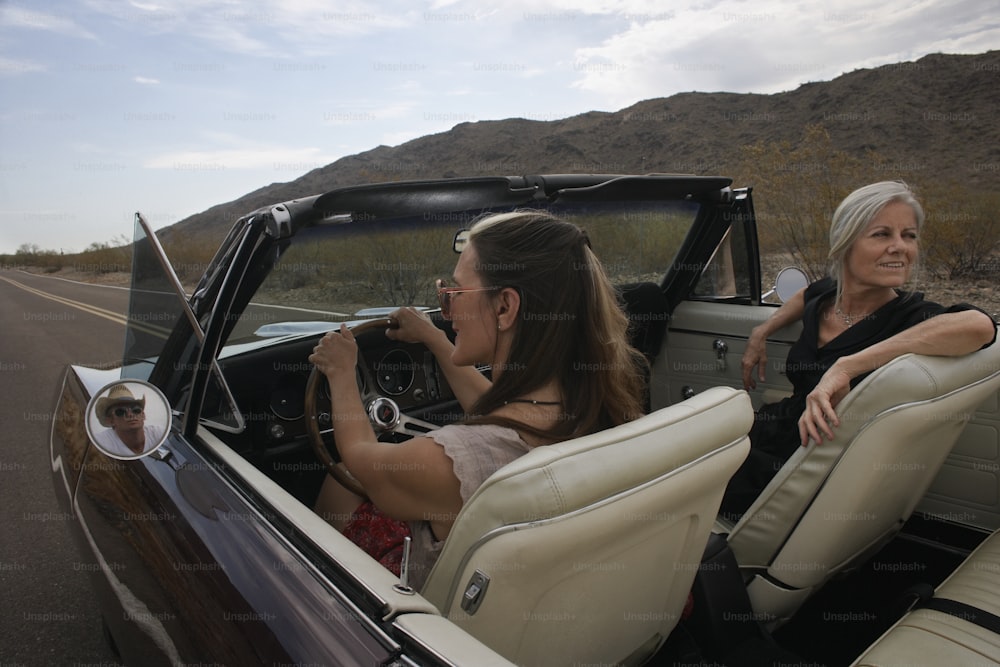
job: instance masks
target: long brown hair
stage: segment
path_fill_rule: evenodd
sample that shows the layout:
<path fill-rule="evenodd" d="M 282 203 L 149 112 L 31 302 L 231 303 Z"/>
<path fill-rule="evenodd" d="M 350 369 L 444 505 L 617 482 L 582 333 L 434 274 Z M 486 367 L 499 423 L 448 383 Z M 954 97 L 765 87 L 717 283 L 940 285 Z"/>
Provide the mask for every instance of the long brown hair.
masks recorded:
<path fill-rule="evenodd" d="M 471 228 L 469 242 L 476 250 L 479 265 L 475 268 L 484 286 L 511 287 L 520 293 L 520 307 L 506 364 L 488 391 L 473 405 L 471 423 L 504 423 L 546 439 L 560 440 L 586 434 L 635 419 L 643 413 L 645 358 L 629 344 L 627 333 L 629 322 L 604 269 L 591 248 L 586 234 L 577 226 L 540 211 L 522 210 L 484 217 Z M 489 415 L 510 400 L 521 398 L 555 379 L 563 398 L 562 417 L 552 429 L 544 430 Z"/>

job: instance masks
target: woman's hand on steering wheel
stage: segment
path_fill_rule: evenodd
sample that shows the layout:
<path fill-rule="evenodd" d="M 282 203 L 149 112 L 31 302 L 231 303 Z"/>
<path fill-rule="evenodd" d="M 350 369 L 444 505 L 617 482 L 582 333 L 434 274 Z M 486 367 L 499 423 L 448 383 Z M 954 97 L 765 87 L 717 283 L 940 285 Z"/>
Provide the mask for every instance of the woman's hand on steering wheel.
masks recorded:
<path fill-rule="evenodd" d="M 317 398 L 323 377 L 331 378 L 343 373 L 348 373 L 350 378 L 356 377 L 358 348 L 353 331 L 343 323 L 338 330 L 330 331 L 319 340 L 308 359 L 314 366 L 307 383 L 305 398 L 306 427 L 310 442 L 318 458 L 337 481 L 346 488 L 357 495 L 366 497 L 365 490 L 349 472 L 340 459 L 334 442 L 332 452 L 327 447 L 323 437 L 320 422 L 324 421 L 326 426 L 330 426 L 330 417 L 328 413 L 321 417 L 317 405 Z M 385 326 L 388 321 L 378 320 L 359 325 L 356 329 L 360 332 L 380 325 Z"/>
<path fill-rule="evenodd" d="M 418 343 L 427 345 L 433 336 L 441 332 L 424 311 L 411 307 L 403 307 L 393 312 L 389 317 L 390 326 L 386 331 L 386 335 L 389 339 L 409 343 Z"/>
<path fill-rule="evenodd" d="M 358 348 L 353 334 L 346 324 L 341 324 L 338 331 L 330 331 L 319 340 L 308 360 L 315 365 L 318 370 L 329 378 L 340 373 L 348 373 L 350 377 L 354 377 L 358 354 Z"/>
<path fill-rule="evenodd" d="M 368 372 L 358 366 L 359 353 L 355 335 L 375 330 L 394 329 L 394 321 L 386 319 L 368 320 L 351 328 L 342 324 L 338 330 L 329 332 L 320 339 L 309 358 L 314 367 L 307 382 L 305 393 L 305 414 L 307 434 L 315 453 L 331 475 L 346 488 L 357 495 L 365 497 L 366 491 L 349 472 L 341 461 L 336 446 L 336 435 L 333 431 L 330 413 L 320 413 L 318 399 L 321 389 L 322 378 L 346 377 L 359 378 L 359 391 L 366 410 L 371 410 L 372 400 L 381 397 L 371 389 L 364 391 L 363 385 L 374 386 L 363 378 Z M 394 414 L 395 420 L 389 430 L 412 437 L 419 437 L 438 427 L 434 424 L 410 417 L 401 412 L 394 402 L 389 402 Z M 424 317 L 420 311 L 413 311 L 410 322 L 419 327 L 417 320 Z M 326 434 L 334 436 L 329 444 L 324 438 L 324 427 Z M 428 318 L 427 323 L 434 327 Z"/>

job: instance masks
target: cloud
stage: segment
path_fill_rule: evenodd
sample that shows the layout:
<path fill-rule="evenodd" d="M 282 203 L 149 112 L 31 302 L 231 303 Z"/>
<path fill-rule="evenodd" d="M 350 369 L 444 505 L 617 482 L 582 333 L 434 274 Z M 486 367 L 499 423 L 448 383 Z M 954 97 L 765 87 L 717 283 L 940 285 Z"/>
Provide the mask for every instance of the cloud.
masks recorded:
<path fill-rule="evenodd" d="M 0 75 L 14 75 L 35 72 L 47 71 L 47 67 L 41 64 L 25 60 L 19 60 L 0 57 Z"/>
<path fill-rule="evenodd" d="M 333 105 L 323 110 L 321 116 L 322 125 L 345 126 L 356 126 L 361 123 L 368 123 L 410 117 L 417 108 L 417 103 L 400 101 L 389 104 L 379 104 L 373 101 L 348 106 L 342 105 Z"/>
<path fill-rule="evenodd" d="M 0 9 L 0 25 L 10 28 L 47 31 L 65 35 L 90 39 L 97 39 L 93 34 L 79 26 L 73 21 L 63 17 L 36 11 L 24 9 L 17 7 L 5 6 Z"/>
<path fill-rule="evenodd" d="M 130 29 L 152 34 L 176 34 L 203 42 L 212 48 L 235 54 L 279 58 L 302 56 L 319 57 L 339 52 L 342 47 L 336 38 L 369 34 L 405 25 L 404 14 L 407 7 L 391 8 L 378 3 L 355 2 L 344 5 L 331 4 L 325 0 L 249 0 L 237 3 L 211 0 L 173 0 L 169 5 L 132 1 L 124 8 L 119 0 L 87 0 L 90 9 L 111 19 L 128 23 Z"/>
<path fill-rule="evenodd" d="M 145 85 L 155 85 L 161 83 L 158 79 L 153 78 L 149 78 L 141 76 L 136 76 L 132 79 L 137 83 Z"/>
<path fill-rule="evenodd" d="M 140 10 L 154 12 L 164 10 L 163 6 L 152 3 L 144 3 L 138 2 L 134 0 L 128 0 L 130 1 L 127 3 Z"/>
<path fill-rule="evenodd" d="M 709 3 L 686 2 L 674 4 L 658 14 L 633 10 L 630 20 L 593 45 L 579 46 L 574 51 L 572 87 L 602 97 L 609 108 L 620 108 L 651 97 L 663 97 L 689 90 L 769 93 L 790 90 L 807 81 L 831 79 L 858 67 L 870 67 L 913 59 L 926 52 L 928 44 L 941 44 L 941 51 L 953 51 L 960 44 L 969 46 L 968 52 L 980 52 L 996 44 L 1000 31 L 1000 21 L 983 21 L 981 8 L 972 0 L 943 3 L 922 2 L 846 0 L 833 7 L 827 4 L 786 5 L 774 0 L 763 0 L 751 5 L 736 0 L 721 0 Z"/>
<path fill-rule="evenodd" d="M 246 146 L 235 148 L 222 148 L 210 150 L 196 150 L 174 151 L 155 156 L 145 161 L 142 166 L 149 169 L 171 169 L 177 171 L 207 171 L 205 172 L 248 169 L 272 169 L 278 171 L 306 172 L 333 162 L 338 156 L 331 155 L 316 147 L 295 148 L 280 146 Z"/>

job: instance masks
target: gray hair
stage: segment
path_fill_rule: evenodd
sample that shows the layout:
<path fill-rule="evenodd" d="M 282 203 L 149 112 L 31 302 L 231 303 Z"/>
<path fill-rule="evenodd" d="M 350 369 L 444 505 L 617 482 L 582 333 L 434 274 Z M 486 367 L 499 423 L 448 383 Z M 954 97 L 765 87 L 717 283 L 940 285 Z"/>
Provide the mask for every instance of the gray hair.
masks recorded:
<path fill-rule="evenodd" d="M 864 186 L 849 194 L 838 206 L 833 216 L 829 234 L 830 248 L 828 255 L 830 263 L 830 275 L 837 283 L 836 302 L 840 301 L 843 288 L 843 271 L 849 249 L 883 208 L 890 203 L 897 202 L 909 205 L 913 209 L 918 233 L 922 228 L 925 218 L 924 211 L 911 188 L 901 181 L 883 181 Z M 918 267 L 914 266 L 912 278 Z"/>

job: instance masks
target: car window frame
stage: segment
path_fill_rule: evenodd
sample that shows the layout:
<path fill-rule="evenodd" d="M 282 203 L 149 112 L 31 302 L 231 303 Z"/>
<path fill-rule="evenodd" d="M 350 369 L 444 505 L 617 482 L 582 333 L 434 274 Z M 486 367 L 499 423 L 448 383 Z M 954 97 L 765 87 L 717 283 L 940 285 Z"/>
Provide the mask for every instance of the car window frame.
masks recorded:
<path fill-rule="evenodd" d="M 750 188 L 741 188 L 733 191 L 733 207 L 721 216 L 728 223 L 718 242 L 708 255 L 697 279 L 691 286 L 687 299 L 692 301 L 752 305 L 763 305 L 762 275 L 757 230 Z M 748 291 L 744 294 L 716 295 L 709 294 L 689 295 L 700 282 L 720 251 L 729 252 L 733 262 L 733 273 L 737 285 L 744 282 Z M 728 238 L 731 247 L 725 251 L 722 246 Z"/>

